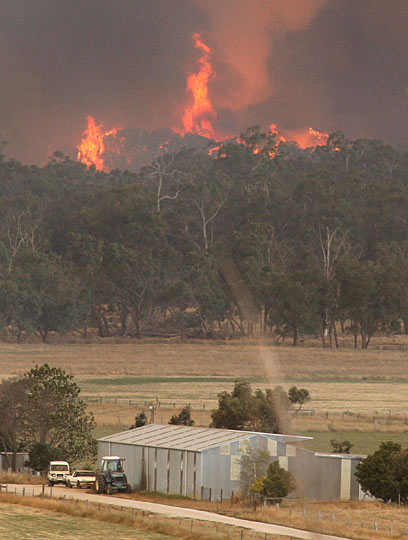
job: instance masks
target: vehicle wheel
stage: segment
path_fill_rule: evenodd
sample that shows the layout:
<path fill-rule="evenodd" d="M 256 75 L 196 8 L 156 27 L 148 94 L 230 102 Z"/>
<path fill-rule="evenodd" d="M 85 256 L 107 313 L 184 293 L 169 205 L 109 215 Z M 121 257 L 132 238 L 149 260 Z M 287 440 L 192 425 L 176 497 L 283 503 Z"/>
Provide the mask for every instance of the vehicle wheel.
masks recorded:
<path fill-rule="evenodd" d="M 72 488 L 72 485 L 70 481 L 69 482 L 68 480 L 67 485 L 68 488 Z"/>
<path fill-rule="evenodd" d="M 49 487 L 53 487 L 54 483 L 52 481 L 48 481 L 48 485 Z"/>
<path fill-rule="evenodd" d="M 79 481 L 78 480 L 76 486 L 79 490 L 81 487 L 81 485 Z"/>
<path fill-rule="evenodd" d="M 108 484 L 106 489 L 106 493 L 109 495 L 112 495 L 113 491 L 112 486 L 111 484 Z"/>
<path fill-rule="evenodd" d="M 126 489 L 126 493 L 131 493 L 132 491 L 131 485 L 129 484 L 127 484 Z"/>
<path fill-rule="evenodd" d="M 96 492 L 99 493 L 106 493 L 107 489 L 107 485 L 106 478 L 102 474 L 97 476 L 95 483 Z"/>

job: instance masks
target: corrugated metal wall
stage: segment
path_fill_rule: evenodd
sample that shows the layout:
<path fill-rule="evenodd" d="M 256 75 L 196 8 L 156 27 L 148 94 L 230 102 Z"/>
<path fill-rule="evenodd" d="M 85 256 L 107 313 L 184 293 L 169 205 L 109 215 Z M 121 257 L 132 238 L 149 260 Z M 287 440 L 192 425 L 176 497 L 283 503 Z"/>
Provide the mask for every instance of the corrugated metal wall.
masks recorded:
<path fill-rule="evenodd" d="M 208 491 L 211 487 L 211 496 L 213 500 L 220 500 L 222 491 L 222 499 L 230 498 L 232 493 L 238 494 L 240 490 L 240 475 L 241 457 L 250 447 L 268 451 L 273 458 L 278 459 L 282 467 L 287 468 L 288 462 L 287 450 L 288 446 L 284 443 L 261 435 L 253 435 L 238 441 L 208 449 L 203 451 L 203 485 L 206 489 L 206 496 L 208 496 Z"/>
<path fill-rule="evenodd" d="M 237 494 L 240 489 L 240 468 L 241 456 L 248 449 L 248 445 L 268 451 L 273 458 L 278 460 L 280 465 L 295 476 L 297 486 L 295 495 L 313 500 L 359 499 L 359 488 L 354 472 L 359 460 L 351 456 L 335 457 L 319 455 L 304 449 L 259 435 L 252 435 L 245 439 L 207 449 L 201 452 L 171 449 L 146 447 L 112 442 L 99 441 L 98 450 L 99 463 L 102 455 L 118 455 L 125 458 L 124 468 L 133 489 L 144 490 L 195 497 L 200 497 L 202 485 L 205 489 L 205 497 L 208 497 L 209 489 L 213 500 L 230 498 L 232 492 Z"/>
<path fill-rule="evenodd" d="M 295 476 L 297 485 L 296 494 L 300 496 L 313 500 L 358 500 L 359 496 L 359 483 L 354 475 L 359 459 L 355 457 L 346 455 L 340 456 L 319 455 L 301 448 L 296 448 L 296 458 L 290 456 L 288 470 Z"/>
<path fill-rule="evenodd" d="M 100 441 L 98 447 L 98 462 L 100 463 L 102 456 L 115 455 L 125 458 L 124 469 L 128 479 L 134 489 L 153 491 L 188 496 L 200 496 L 201 482 L 201 456 L 199 452 L 185 451 L 172 449 L 156 448 Z"/>

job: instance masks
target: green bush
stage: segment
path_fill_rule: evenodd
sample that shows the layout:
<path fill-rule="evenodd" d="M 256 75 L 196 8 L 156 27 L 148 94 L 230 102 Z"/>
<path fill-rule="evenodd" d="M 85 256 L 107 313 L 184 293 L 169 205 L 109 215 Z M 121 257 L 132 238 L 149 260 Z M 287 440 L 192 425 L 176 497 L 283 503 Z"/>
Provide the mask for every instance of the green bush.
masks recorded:
<path fill-rule="evenodd" d="M 360 484 L 363 491 L 385 502 L 399 502 L 406 503 L 408 500 L 408 450 L 403 450 L 399 444 L 388 441 L 381 444 L 379 449 L 359 463 L 355 474 Z"/>
<path fill-rule="evenodd" d="M 277 461 L 273 461 L 267 468 L 266 475 L 255 480 L 252 486 L 252 491 L 257 492 L 267 497 L 276 499 L 276 502 L 279 502 L 295 489 L 296 486 L 294 478 L 290 472 L 282 468 Z"/>
<path fill-rule="evenodd" d="M 53 447 L 47 444 L 41 443 L 34 443 L 31 448 L 29 452 L 29 460 L 24 464 L 28 467 L 36 471 L 41 472 L 45 472 L 48 468 L 49 462 L 53 460 L 65 460 L 65 453 L 62 449 Z"/>
<path fill-rule="evenodd" d="M 141 412 L 135 416 L 135 421 L 134 425 L 130 426 L 129 430 L 130 429 L 134 429 L 140 427 L 142 427 L 147 424 L 147 417 L 144 411 Z"/>
<path fill-rule="evenodd" d="M 195 423 L 193 419 L 191 419 L 191 407 L 187 404 L 180 412 L 178 415 L 174 415 L 170 418 L 169 423 L 169 424 L 178 425 L 182 425 L 191 426 Z"/>

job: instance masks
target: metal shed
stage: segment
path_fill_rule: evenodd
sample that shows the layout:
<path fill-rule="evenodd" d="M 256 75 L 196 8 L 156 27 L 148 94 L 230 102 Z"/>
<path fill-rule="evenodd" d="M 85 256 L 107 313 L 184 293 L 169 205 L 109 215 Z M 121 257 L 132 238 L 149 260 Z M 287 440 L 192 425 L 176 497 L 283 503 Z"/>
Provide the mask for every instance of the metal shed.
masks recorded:
<path fill-rule="evenodd" d="M 346 454 L 313 452 L 302 448 L 296 448 L 295 457 L 290 459 L 288 468 L 295 478 L 297 487 L 296 492 L 298 496 L 306 498 L 310 500 L 360 500 L 365 497 L 355 476 L 357 464 L 367 456 Z"/>
<path fill-rule="evenodd" d="M 17 452 L 16 468 L 18 472 L 22 472 L 29 471 L 25 464 L 29 459 L 29 452 Z M 8 470 L 8 463 L 11 464 L 12 458 L 12 452 L 7 452 L 7 457 L 5 452 L 0 452 L 0 470 Z"/>
<path fill-rule="evenodd" d="M 249 447 L 267 450 L 274 459 L 278 459 L 281 465 L 287 469 L 292 457 L 296 455 L 296 447 L 289 444 L 311 438 L 297 436 L 175 425 L 150 424 L 145 426 L 102 438 L 98 440 L 98 455 L 99 459 L 104 455 L 119 455 L 125 459 L 125 471 L 133 489 L 145 489 L 151 491 L 195 497 L 208 496 L 210 489 L 213 500 L 230 497 L 232 492 L 238 493 L 240 486 L 240 464 L 241 456 Z"/>

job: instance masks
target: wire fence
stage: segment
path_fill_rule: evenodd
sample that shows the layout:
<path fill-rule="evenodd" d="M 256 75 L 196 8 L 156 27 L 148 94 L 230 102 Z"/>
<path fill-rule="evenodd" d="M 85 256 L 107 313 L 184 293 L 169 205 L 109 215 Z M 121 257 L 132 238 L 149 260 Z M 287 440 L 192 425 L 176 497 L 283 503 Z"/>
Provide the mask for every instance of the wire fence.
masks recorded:
<path fill-rule="evenodd" d="M 95 517 L 94 511 L 107 512 L 112 515 L 112 522 L 114 517 L 121 517 L 122 521 L 141 528 L 159 528 L 163 530 L 170 528 L 170 532 L 178 529 L 186 532 L 195 538 L 210 539 L 221 539 L 230 538 L 234 540 L 299 540 L 299 536 L 266 533 L 247 528 L 226 524 L 221 522 L 181 517 L 169 517 L 156 513 L 126 506 L 114 505 L 105 502 L 97 503 L 87 500 L 83 501 L 65 496 L 53 497 L 52 488 L 48 488 L 43 484 L 40 495 L 36 494 L 35 488 L 28 488 L 24 487 L 19 490 L 15 487 L 10 490 L 7 485 L 0 485 L 0 491 L 19 497 L 37 497 L 43 499 L 62 501 L 81 506 L 81 517 Z"/>
<path fill-rule="evenodd" d="M 212 400 L 188 402 L 177 400 L 160 399 L 159 395 L 154 400 L 136 399 L 131 399 L 123 397 L 93 396 L 84 396 L 84 400 L 90 404 L 94 403 L 116 405 L 123 406 L 123 408 L 114 410 L 115 412 L 128 411 L 132 409 L 136 412 L 139 410 L 152 411 L 158 413 L 162 410 L 179 409 L 187 405 L 192 411 L 206 413 L 212 411 L 216 406 L 216 401 Z M 390 425 L 395 423 L 408 425 L 408 414 L 404 412 L 393 412 L 392 410 L 367 412 L 353 411 L 349 409 L 341 411 L 327 411 L 317 410 L 310 408 L 306 408 L 301 410 L 289 409 L 289 415 L 293 418 L 303 417 L 308 416 L 317 418 L 342 420 L 355 423 L 373 423 L 374 430 L 378 424 L 385 424 Z"/>
<path fill-rule="evenodd" d="M 374 519 L 359 515 L 358 517 L 343 513 L 333 511 L 320 506 L 318 502 L 305 504 L 301 499 L 286 500 L 281 503 L 273 498 L 268 498 L 258 495 L 246 500 L 240 499 L 234 499 L 234 496 L 222 499 L 222 495 L 216 502 L 215 510 L 224 515 L 229 515 L 228 509 L 235 505 L 239 504 L 247 509 L 257 510 L 261 507 L 269 509 L 271 513 L 270 518 L 276 518 L 275 523 L 284 522 L 286 518 L 300 518 L 307 519 L 309 523 L 330 522 L 341 527 L 346 535 L 348 528 L 352 527 L 386 534 L 408 536 L 408 525 L 379 518 Z M 85 510 L 96 509 L 102 511 L 126 513 L 130 521 L 146 523 L 153 522 L 171 524 L 181 529 L 186 530 L 202 538 L 231 538 L 235 540 L 294 540 L 300 537 L 257 532 L 250 529 L 212 521 L 204 521 L 200 519 L 163 517 L 162 515 L 153 512 L 117 505 L 112 505 L 105 502 L 97 503 L 86 500 L 81 502 L 69 495 L 53 497 L 59 501 L 70 502 L 85 507 Z M 10 487 L 6 484 L 0 484 L 0 492 L 22 497 L 35 497 L 51 499 L 56 491 L 43 484 L 39 495 L 36 487 Z M 202 492 L 203 498 L 210 501 L 216 498 L 211 489 L 203 487 Z"/>

